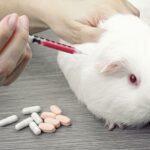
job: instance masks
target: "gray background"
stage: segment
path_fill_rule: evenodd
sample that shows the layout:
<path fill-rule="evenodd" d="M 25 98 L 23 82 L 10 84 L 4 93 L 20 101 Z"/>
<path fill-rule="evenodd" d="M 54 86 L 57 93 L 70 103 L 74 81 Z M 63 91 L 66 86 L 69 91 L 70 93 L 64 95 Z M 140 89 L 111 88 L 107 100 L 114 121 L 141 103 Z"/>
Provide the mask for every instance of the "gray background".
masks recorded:
<path fill-rule="evenodd" d="M 19 132 L 14 129 L 15 124 L 5 127 L 0 127 L 0 150 L 49 150 L 47 149 L 56 150 L 99 150 L 126 149 L 133 150 L 150 149 L 150 130 L 149 126 L 142 129 L 127 129 L 125 130 L 117 129 L 111 132 L 107 130 L 104 126 L 104 122 L 98 120 L 87 110 L 85 106 L 81 105 L 77 100 L 75 96 L 70 89 L 63 75 L 57 65 L 56 58 L 57 53 L 52 50 L 34 45 L 31 45 L 33 52 L 33 59 L 19 79 L 15 83 L 8 87 L 0 87 L 0 119 L 1 119 L 12 114 L 17 114 L 21 119 L 26 117 L 21 114 L 21 108 L 34 105 L 38 105 L 42 106 L 43 110 L 48 111 L 50 105 L 55 104 L 59 105 L 63 110 L 64 114 L 68 115 L 72 119 L 73 125 L 70 127 L 62 127 L 58 129 L 56 133 L 50 134 L 43 134 L 39 136 L 33 135 L 31 131 L 27 128 Z M 40 35 L 53 39 L 57 39 L 51 32 L 45 32 Z"/>

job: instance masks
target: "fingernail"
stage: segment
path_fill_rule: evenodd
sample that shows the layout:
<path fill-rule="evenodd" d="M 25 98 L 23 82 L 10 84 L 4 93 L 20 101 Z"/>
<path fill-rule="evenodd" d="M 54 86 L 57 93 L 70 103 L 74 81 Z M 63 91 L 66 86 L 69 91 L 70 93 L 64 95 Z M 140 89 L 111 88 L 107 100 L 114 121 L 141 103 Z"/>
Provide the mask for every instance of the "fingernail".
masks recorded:
<path fill-rule="evenodd" d="M 17 22 L 17 18 L 18 18 L 17 14 L 13 13 L 15 14 L 10 15 L 8 20 L 8 24 L 11 29 L 14 29 Z"/>
<path fill-rule="evenodd" d="M 22 26 L 25 30 L 28 30 L 29 28 L 29 21 L 27 16 L 24 15 L 19 18 L 19 19 Z"/>

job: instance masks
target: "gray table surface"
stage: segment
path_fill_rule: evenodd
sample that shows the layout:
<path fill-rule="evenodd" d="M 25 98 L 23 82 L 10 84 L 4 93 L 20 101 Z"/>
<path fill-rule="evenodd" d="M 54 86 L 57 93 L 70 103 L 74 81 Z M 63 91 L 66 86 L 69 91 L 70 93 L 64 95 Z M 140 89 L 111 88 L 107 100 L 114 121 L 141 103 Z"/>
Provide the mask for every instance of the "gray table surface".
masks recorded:
<path fill-rule="evenodd" d="M 17 114 L 20 118 L 20 120 L 27 117 L 21 114 L 21 109 L 28 106 L 38 105 L 42 106 L 43 110 L 48 111 L 50 105 L 55 104 L 59 105 L 63 110 L 64 114 L 68 115 L 72 119 L 73 125 L 69 127 L 62 127 L 58 129 L 56 133 L 50 134 L 43 134 L 39 136 L 33 135 L 31 131 L 27 128 L 19 132 L 14 129 L 15 124 L 5 127 L 0 127 L 0 150 L 67 150 L 110 150 L 114 149 L 143 150 L 150 149 L 150 130 L 149 126 L 142 129 L 127 129 L 125 130 L 117 129 L 111 132 L 107 130 L 104 126 L 104 122 L 98 120 L 87 110 L 85 106 L 80 104 L 75 96 L 70 89 L 66 81 L 57 64 L 56 59 L 57 53 L 46 48 L 35 46 L 37 45 L 31 45 L 33 52 L 33 58 L 28 66 L 24 72 L 21 76 L 15 83 L 8 87 L 0 87 L 0 119 L 4 117 L 8 116 L 12 114 Z M 54 39 L 56 38 L 52 33 L 48 32 L 43 32 L 42 36 Z"/>

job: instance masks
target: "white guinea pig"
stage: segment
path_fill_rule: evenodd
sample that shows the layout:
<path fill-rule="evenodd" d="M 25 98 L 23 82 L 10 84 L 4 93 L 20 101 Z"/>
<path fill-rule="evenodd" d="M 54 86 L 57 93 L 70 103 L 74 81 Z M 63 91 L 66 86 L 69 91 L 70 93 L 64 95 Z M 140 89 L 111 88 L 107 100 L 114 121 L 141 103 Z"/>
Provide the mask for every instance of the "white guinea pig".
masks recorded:
<path fill-rule="evenodd" d="M 106 120 L 106 124 L 111 131 L 117 124 L 120 128 L 124 125 L 131 126 L 137 126 L 146 123 L 150 121 L 150 57 L 150 27 L 145 23 L 138 18 L 132 15 L 125 15 L 117 14 L 106 21 L 101 25 L 99 25 L 105 29 L 105 31 L 97 43 L 88 43 L 77 45 L 73 45 L 77 48 L 88 55 L 72 55 L 60 52 L 58 55 L 58 61 L 59 65 L 65 76 L 71 88 L 74 92 L 79 100 L 85 104 L 89 110 L 99 118 L 102 118 Z"/>

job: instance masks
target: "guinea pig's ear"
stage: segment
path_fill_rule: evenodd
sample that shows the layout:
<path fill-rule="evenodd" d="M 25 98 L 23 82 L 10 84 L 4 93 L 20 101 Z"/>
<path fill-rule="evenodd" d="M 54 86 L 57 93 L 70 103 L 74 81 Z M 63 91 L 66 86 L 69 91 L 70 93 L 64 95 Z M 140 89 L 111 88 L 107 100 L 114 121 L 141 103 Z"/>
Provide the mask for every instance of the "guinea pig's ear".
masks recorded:
<path fill-rule="evenodd" d="M 100 71 L 100 73 L 112 74 L 118 72 L 123 69 L 126 69 L 127 61 L 123 58 L 119 58 L 121 59 L 114 59 L 110 61 L 103 61 L 98 63 L 100 64 L 96 64 L 96 69 L 97 67 L 98 71 Z"/>

